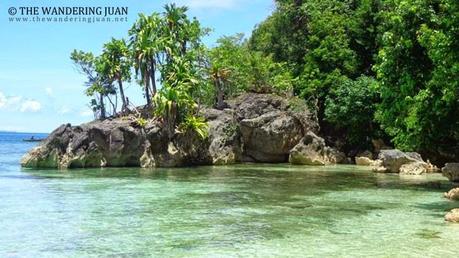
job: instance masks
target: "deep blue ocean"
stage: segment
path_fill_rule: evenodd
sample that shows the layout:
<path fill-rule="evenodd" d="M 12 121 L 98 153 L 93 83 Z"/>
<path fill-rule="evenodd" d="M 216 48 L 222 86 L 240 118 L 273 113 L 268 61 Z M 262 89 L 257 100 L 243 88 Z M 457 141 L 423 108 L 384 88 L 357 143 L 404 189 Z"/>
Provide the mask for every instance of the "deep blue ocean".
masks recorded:
<path fill-rule="evenodd" d="M 20 158 L 29 150 L 36 146 L 38 142 L 26 142 L 22 140 L 26 139 L 30 139 L 33 135 L 36 139 L 46 138 L 47 134 L 37 133 L 20 133 L 4 132 L 0 132 L 0 173 L 1 171 L 0 178 L 4 176 L 4 172 L 9 171 L 17 171 L 18 169 Z"/>

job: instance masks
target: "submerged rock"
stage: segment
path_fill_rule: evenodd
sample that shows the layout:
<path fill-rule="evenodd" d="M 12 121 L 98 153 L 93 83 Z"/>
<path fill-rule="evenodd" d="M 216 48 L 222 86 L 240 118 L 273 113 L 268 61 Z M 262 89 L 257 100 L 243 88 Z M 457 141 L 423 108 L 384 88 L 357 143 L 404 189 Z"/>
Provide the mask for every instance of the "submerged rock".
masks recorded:
<path fill-rule="evenodd" d="M 79 126 L 63 125 L 57 129 L 43 142 L 24 156 L 21 162 L 23 167 L 49 168 L 122 167 L 126 166 L 155 167 L 171 167 L 195 165 L 230 164 L 247 160 L 257 162 L 286 162 L 290 159 L 295 164 L 331 164 L 338 163 L 345 159 L 344 155 L 336 150 L 325 145 L 325 141 L 315 134 L 319 128 L 316 116 L 307 109 L 306 105 L 298 105 L 297 100 L 284 99 L 276 95 L 247 93 L 229 102 L 229 108 L 224 110 L 208 109 L 202 110 L 202 116 L 207 120 L 209 127 L 209 136 L 204 140 L 192 131 L 183 132 L 177 131 L 170 138 L 158 120 L 150 119 L 144 127 L 140 127 L 135 121 L 134 117 L 122 117 L 90 122 Z"/>
<path fill-rule="evenodd" d="M 459 200 L 459 186 L 458 188 L 454 188 L 449 191 L 445 193 L 444 192 L 444 197 L 452 200 Z"/>
<path fill-rule="evenodd" d="M 455 182 L 459 182 L 459 163 L 446 163 L 444 167 L 442 168 L 442 172 L 443 176 L 447 177 L 449 180 Z"/>
<path fill-rule="evenodd" d="M 293 164 L 314 165 L 324 165 L 342 163 L 346 158 L 344 154 L 340 152 L 333 148 L 326 146 L 324 139 L 321 138 L 309 131 L 304 137 L 290 152 L 289 158 L 289 162 Z"/>
<path fill-rule="evenodd" d="M 459 209 L 457 208 L 455 209 L 454 209 L 449 212 L 445 215 L 445 220 L 449 222 L 459 223 Z"/>

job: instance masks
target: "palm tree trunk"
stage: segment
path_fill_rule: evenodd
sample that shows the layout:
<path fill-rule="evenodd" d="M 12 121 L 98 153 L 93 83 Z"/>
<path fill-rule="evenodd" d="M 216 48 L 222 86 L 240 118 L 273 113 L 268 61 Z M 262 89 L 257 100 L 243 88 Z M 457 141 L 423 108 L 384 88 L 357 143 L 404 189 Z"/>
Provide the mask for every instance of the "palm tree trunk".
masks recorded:
<path fill-rule="evenodd" d="M 151 107 L 151 101 L 149 81 L 149 76 L 147 72 L 146 71 L 144 77 L 145 91 L 145 96 L 147 100 L 147 107 Z"/>
<path fill-rule="evenodd" d="M 153 96 L 155 96 L 157 91 L 156 84 L 155 72 L 156 70 L 156 62 L 154 58 L 152 58 L 151 61 L 151 69 L 150 74 L 151 80 L 153 91 Z"/>
<path fill-rule="evenodd" d="M 106 117 L 106 113 L 104 101 L 104 97 L 103 94 L 100 94 L 99 97 L 100 110 L 101 114 L 100 115 L 100 119 L 105 119 Z"/>
<path fill-rule="evenodd" d="M 124 112 L 127 108 L 126 97 L 125 99 L 123 84 L 122 86 L 122 81 L 120 77 L 118 77 L 118 81 L 119 87 L 120 95 L 122 102 L 122 107 L 121 111 Z"/>

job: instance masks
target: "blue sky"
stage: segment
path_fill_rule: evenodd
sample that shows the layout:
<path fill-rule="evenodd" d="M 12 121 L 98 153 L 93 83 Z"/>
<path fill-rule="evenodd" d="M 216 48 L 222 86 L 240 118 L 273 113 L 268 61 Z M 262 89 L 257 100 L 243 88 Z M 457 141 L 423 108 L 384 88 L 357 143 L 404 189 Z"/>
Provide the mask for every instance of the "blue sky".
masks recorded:
<path fill-rule="evenodd" d="M 213 32 L 205 39 L 205 43 L 211 47 L 221 35 L 230 35 L 241 32 L 249 35 L 254 26 L 266 18 L 274 8 L 274 3 L 270 0 L 187 0 L 163 1 L 113 0 L 109 1 L 79 0 L 66 1 L 40 0 L 23 1 L 1 0 L 0 8 L 0 131 L 43 132 L 49 132 L 63 123 L 78 124 L 92 120 L 92 114 L 87 106 L 90 99 L 83 94 L 85 77 L 77 72 L 69 58 L 70 52 L 75 48 L 99 54 L 103 44 L 112 37 L 119 38 L 124 37 L 139 13 L 161 12 L 164 4 L 173 2 L 190 7 L 189 15 L 197 17 L 205 27 L 213 28 Z M 114 23 L 24 23 L 10 22 L 8 11 L 9 7 L 29 7 L 31 6 L 125 6 L 129 7 L 128 22 Z M 126 90 L 132 103 L 143 104 L 140 86 L 133 83 Z"/>

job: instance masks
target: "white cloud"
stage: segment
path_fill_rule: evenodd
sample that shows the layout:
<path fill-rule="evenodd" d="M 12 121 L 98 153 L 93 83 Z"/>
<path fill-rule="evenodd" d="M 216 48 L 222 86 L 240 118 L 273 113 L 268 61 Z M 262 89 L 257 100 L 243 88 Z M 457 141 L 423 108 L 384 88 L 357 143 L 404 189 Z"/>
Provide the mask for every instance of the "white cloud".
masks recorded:
<path fill-rule="evenodd" d="M 5 96 L 1 91 L 0 93 L 0 110 L 16 111 L 25 112 L 36 112 L 40 111 L 42 107 L 41 103 L 35 100 L 31 99 L 25 99 L 21 96 Z"/>
<path fill-rule="evenodd" d="M 16 105 L 16 108 L 21 101 L 22 99 L 22 97 L 18 96 L 14 96 L 10 97 L 6 96 L 1 92 L 0 93 L 0 109 L 7 109 L 14 108 Z"/>
<path fill-rule="evenodd" d="M 6 104 L 7 100 L 6 98 L 2 92 L 0 92 L 0 109 L 2 109 Z"/>
<path fill-rule="evenodd" d="M 245 3 L 243 1 L 239 0 L 182 0 L 178 2 L 180 5 L 184 5 L 195 9 L 231 9 L 238 6 L 238 4 L 243 3 Z"/>
<path fill-rule="evenodd" d="M 26 100 L 21 104 L 20 111 L 23 112 L 37 112 L 41 110 L 41 103 L 35 100 Z"/>

